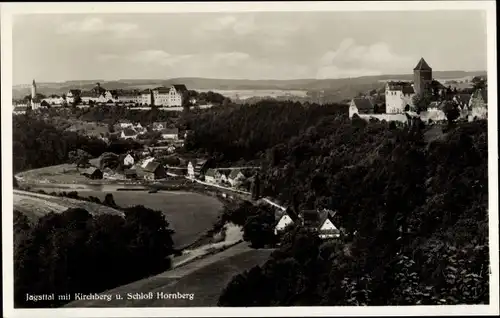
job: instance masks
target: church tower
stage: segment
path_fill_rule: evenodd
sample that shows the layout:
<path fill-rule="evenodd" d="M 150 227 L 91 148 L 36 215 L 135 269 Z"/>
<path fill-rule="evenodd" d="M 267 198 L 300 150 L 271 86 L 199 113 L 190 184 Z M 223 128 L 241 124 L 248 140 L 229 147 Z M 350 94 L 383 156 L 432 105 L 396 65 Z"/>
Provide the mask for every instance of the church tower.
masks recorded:
<path fill-rule="evenodd" d="M 36 84 L 34 78 L 32 83 L 31 90 L 31 100 L 34 101 L 36 97 Z"/>
<path fill-rule="evenodd" d="M 422 94 L 426 92 L 429 92 L 432 81 L 432 70 L 430 66 L 426 62 L 422 57 L 414 69 L 414 90 L 416 94 Z"/>

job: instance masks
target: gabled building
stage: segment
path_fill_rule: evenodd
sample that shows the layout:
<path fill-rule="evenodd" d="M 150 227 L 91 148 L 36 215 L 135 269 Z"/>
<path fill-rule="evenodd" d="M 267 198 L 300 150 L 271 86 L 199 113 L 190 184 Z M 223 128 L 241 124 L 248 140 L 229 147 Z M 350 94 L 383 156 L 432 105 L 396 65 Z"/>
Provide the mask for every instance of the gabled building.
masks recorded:
<path fill-rule="evenodd" d="M 392 81 L 386 83 L 385 99 L 386 103 L 386 113 L 391 114 L 395 114 L 402 113 L 409 110 L 412 105 L 412 99 L 415 94 L 415 92 L 411 82 L 397 81 L 399 82 Z"/>
<path fill-rule="evenodd" d="M 162 179 L 166 178 L 166 171 L 165 169 L 159 162 L 151 161 L 142 169 L 143 171 L 145 181 L 146 180 L 153 180 Z"/>
<path fill-rule="evenodd" d="M 274 230 L 275 235 L 277 235 L 281 233 L 289 226 L 299 221 L 299 216 L 290 209 L 286 209 L 288 210 L 278 212 L 275 216 L 276 222 Z"/>
<path fill-rule="evenodd" d="M 134 165 L 135 161 L 135 159 L 130 153 L 126 155 L 123 159 L 123 165 L 126 166 L 130 166 Z"/>
<path fill-rule="evenodd" d="M 487 90 L 485 89 L 478 89 L 472 94 L 470 104 L 470 108 L 471 112 L 470 116 L 473 120 L 475 118 L 478 119 L 486 119 L 487 117 L 487 105 L 488 101 Z"/>
<path fill-rule="evenodd" d="M 136 140 L 139 133 L 133 129 L 131 128 L 124 128 L 126 129 L 122 130 L 121 135 L 120 137 L 123 139 L 129 139 Z"/>
<path fill-rule="evenodd" d="M 84 91 L 82 92 L 81 92 L 80 96 L 82 104 L 87 105 L 91 102 L 97 103 L 99 100 L 100 94 L 98 94 L 93 91 Z"/>
<path fill-rule="evenodd" d="M 461 93 L 453 96 L 452 100 L 461 108 L 459 109 L 467 109 L 470 107 L 471 97 L 472 96 L 471 94 Z"/>
<path fill-rule="evenodd" d="M 178 107 L 182 106 L 183 102 L 184 95 L 187 90 L 186 86 L 182 84 L 176 84 L 171 86 L 168 95 L 168 104 L 166 104 L 170 107 Z"/>
<path fill-rule="evenodd" d="M 336 238 L 340 237 L 340 230 L 333 224 L 333 220 L 334 212 L 330 210 L 324 209 L 322 210 L 305 210 L 301 211 L 302 226 L 306 229 L 311 231 L 318 232 L 318 234 L 321 239 L 327 239 Z"/>
<path fill-rule="evenodd" d="M 66 102 L 68 103 L 72 103 L 74 102 L 76 98 L 80 97 L 81 93 L 82 93 L 81 90 L 77 89 L 70 89 L 66 95 Z"/>
<path fill-rule="evenodd" d="M 231 185 L 232 187 L 236 187 L 240 185 L 246 178 L 245 174 L 239 169 L 233 169 L 229 175 L 228 177 L 228 181 Z"/>
<path fill-rule="evenodd" d="M 205 174 L 205 173 L 208 169 L 208 165 L 209 161 L 205 159 L 199 159 L 195 161 L 189 161 L 187 168 L 187 174 L 190 179 L 199 178 Z"/>
<path fill-rule="evenodd" d="M 153 92 L 149 89 L 147 89 L 140 92 L 140 98 L 137 99 L 141 101 L 139 103 L 143 105 L 152 105 L 154 100 L 153 99 Z"/>
<path fill-rule="evenodd" d="M 351 100 L 349 107 L 349 116 L 351 119 L 354 114 L 373 114 L 374 112 L 374 105 L 371 99 L 367 98 L 355 98 Z"/>
<path fill-rule="evenodd" d="M 205 174 L 204 176 L 207 183 L 210 183 L 215 184 L 220 177 L 220 173 L 217 170 L 213 169 L 208 169 Z"/>
<path fill-rule="evenodd" d="M 103 177 L 103 172 L 99 169 L 95 167 L 89 167 L 89 168 L 85 170 L 82 174 L 83 175 L 90 179 L 102 179 Z"/>

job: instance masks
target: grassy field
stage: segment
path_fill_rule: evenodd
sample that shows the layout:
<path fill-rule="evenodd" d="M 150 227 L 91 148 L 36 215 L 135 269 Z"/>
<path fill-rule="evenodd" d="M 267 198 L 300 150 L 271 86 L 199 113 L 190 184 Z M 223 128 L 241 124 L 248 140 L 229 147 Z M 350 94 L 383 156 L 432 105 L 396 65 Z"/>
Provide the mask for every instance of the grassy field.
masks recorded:
<path fill-rule="evenodd" d="M 224 205 L 216 198 L 196 193 L 177 191 L 160 191 L 156 193 L 149 193 L 146 191 L 116 191 L 117 186 L 102 186 L 102 189 L 97 189 L 93 190 L 88 188 L 76 189 L 66 189 L 38 186 L 31 189 L 34 190 L 42 190 L 47 193 L 56 192 L 62 192 L 77 191 L 79 196 L 84 197 L 89 197 L 91 196 L 99 198 L 102 203 L 107 193 L 112 194 L 115 202 L 118 206 L 124 208 L 138 205 L 142 205 L 148 208 L 162 211 L 170 225 L 171 228 L 176 232 L 173 236 L 176 247 L 182 248 L 193 243 L 208 230 L 212 227 Z"/>
<path fill-rule="evenodd" d="M 61 164 L 27 171 L 19 173 L 16 176 L 26 183 L 43 184 L 55 183 L 78 184 L 82 183 L 84 184 L 89 182 L 89 179 L 85 177 L 80 174 L 83 169 L 77 169 L 76 165 L 70 164 Z"/>
<path fill-rule="evenodd" d="M 20 191 L 15 190 L 13 198 L 14 208 L 27 215 L 31 222 L 35 222 L 42 216 L 51 212 L 61 213 L 70 208 L 82 208 L 95 215 L 105 213 L 122 215 L 122 212 L 112 208 L 95 203 L 83 201 L 67 198 L 57 197 L 35 193 Z"/>
<path fill-rule="evenodd" d="M 243 271 L 264 263 L 273 250 L 257 250 L 251 249 L 243 242 L 222 252 L 215 254 L 170 271 L 105 292 L 104 294 L 121 295 L 123 300 L 114 299 L 110 301 L 77 301 L 70 303 L 65 307 L 203 307 L 216 306 L 220 293 L 233 276 Z M 157 293 L 172 293 L 193 294 L 193 299 L 162 299 L 157 297 Z M 149 293 L 153 294 L 153 299 L 127 300 L 127 293 Z"/>

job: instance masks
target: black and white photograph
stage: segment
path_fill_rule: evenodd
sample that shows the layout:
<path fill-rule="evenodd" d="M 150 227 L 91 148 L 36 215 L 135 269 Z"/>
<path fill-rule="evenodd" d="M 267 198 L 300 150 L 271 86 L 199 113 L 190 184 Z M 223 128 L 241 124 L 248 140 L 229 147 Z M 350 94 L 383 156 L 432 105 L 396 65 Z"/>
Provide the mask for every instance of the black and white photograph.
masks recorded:
<path fill-rule="evenodd" d="M 2 97 L 2 192 L 3 300 L 5 317 L 72 317 L 281 316 L 499 314 L 498 281 L 498 194 L 496 18 L 494 1 L 445 1 L 329 2 L 85 3 L 1 3 Z"/>

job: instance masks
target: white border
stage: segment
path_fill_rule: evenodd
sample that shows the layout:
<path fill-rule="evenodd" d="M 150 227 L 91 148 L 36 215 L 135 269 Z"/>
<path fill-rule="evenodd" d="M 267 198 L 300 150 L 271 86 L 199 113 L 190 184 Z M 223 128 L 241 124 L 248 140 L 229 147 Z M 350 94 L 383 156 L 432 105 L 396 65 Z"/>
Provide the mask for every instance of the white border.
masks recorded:
<path fill-rule="evenodd" d="M 2 230 L 4 317 L 13 317 L 161 317 L 167 315 L 171 317 L 245 316 L 327 316 L 382 315 L 386 316 L 401 315 L 499 315 L 498 236 L 498 194 L 497 103 L 496 27 L 495 1 L 380 1 L 376 2 L 248 2 L 176 3 L 2 3 L 0 8 L 1 18 L 1 44 L 2 148 L 2 219 L 4 225 Z M 13 204 L 12 185 L 12 112 L 11 108 L 12 92 L 12 14 L 87 13 L 158 13 L 181 12 L 233 12 L 264 11 L 427 11 L 429 10 L 482 10 L 487 12 L 487 57 L 489 90 L 488 104 L 493 105 L 488 108 L 489 184 L 489 225 L 491 277 L 490 284 L 490 305 L 462 306 L 412 306 L 378 307 L 304 307 L 226 308 L 208 307 L 190 308 L 134 308 L 120 309 L 116 308 L 54 309 L 13 309 L 13 251 L 12 208 Z"/>

